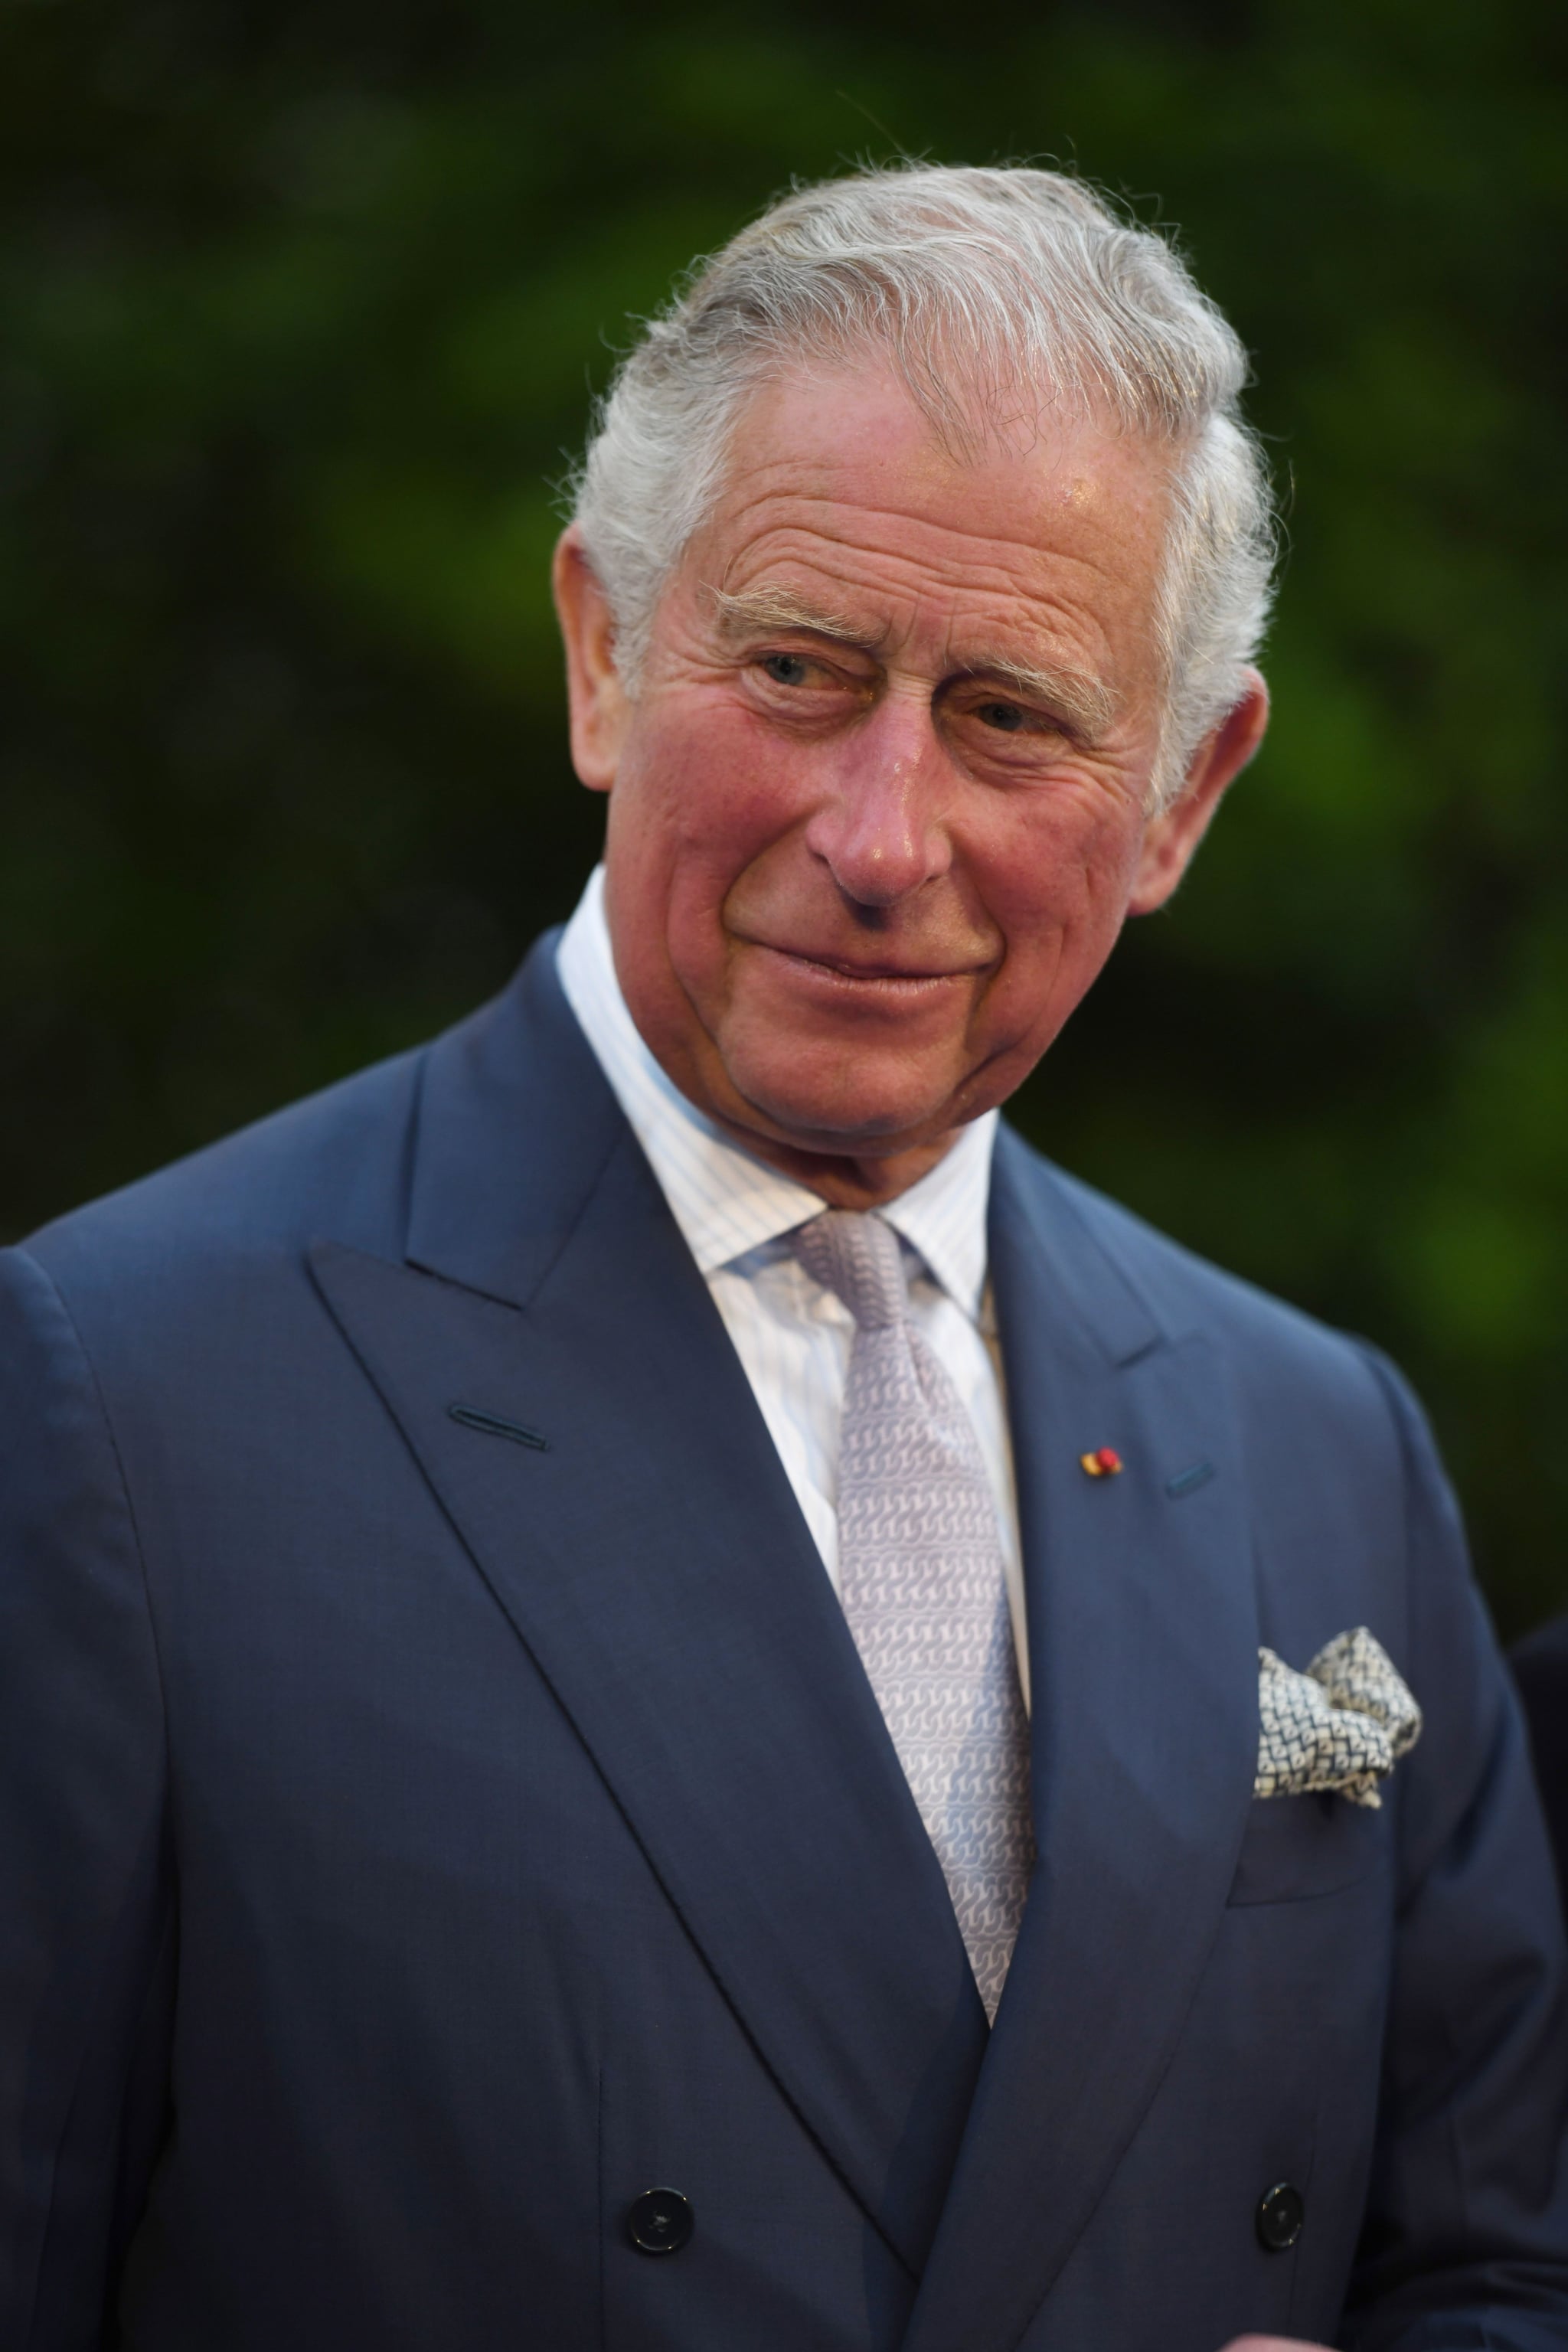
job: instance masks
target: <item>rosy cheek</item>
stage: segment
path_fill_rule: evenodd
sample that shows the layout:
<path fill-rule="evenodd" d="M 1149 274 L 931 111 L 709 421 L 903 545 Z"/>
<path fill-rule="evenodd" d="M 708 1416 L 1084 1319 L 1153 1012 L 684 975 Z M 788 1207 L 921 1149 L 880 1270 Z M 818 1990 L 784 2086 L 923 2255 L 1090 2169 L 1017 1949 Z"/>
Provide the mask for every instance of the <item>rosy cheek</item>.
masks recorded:
<path fill-rule="evenodd" d="M 762 740 L 752 715 L 717 698 L 713 705 L 670 730 L 650 747 L 649 770 L 658 778 L 657 793 L 668 827 L 691 845 L 745 838 L 776 816 L 785 817 L 798 790 L 796 748 Z"/>
<path fill-rule="evenodd" d="M 982 887 L 991 914 L 1009 941 L 1008 963 L 1014 986 L 1036 985 L 1046 970 L 1070 972 L 1087 961 L 1098 968 L 1121 917 L 1136 857 L 1137 833 L 1119 807 L 1108 807 L 1099 793 L 1023 813 L 994 838 Z"/>

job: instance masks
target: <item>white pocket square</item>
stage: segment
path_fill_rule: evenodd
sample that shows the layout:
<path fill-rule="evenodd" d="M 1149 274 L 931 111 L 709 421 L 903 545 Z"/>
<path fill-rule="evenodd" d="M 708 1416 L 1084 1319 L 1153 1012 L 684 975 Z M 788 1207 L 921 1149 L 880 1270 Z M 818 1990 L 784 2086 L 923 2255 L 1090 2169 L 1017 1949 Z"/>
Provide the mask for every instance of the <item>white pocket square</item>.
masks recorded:
<path fill-rule="evenodd" d="M 1259 1648 L 1259 1747 L 1254 1796 L 1265 1798 L 1308 1792 L 1339 1793 L 1360 1806 L 1376 1808 L 1382 1802 L 1375 1785 L 1415 1744 L 1422 1727 L 1422 1714 L 1408 1688 L 1374 1637 L 1364 1628 L 1355 1628 L 1326 1644 L 1301 1672 L 1291 1670 L 1268 1647 Z"/>

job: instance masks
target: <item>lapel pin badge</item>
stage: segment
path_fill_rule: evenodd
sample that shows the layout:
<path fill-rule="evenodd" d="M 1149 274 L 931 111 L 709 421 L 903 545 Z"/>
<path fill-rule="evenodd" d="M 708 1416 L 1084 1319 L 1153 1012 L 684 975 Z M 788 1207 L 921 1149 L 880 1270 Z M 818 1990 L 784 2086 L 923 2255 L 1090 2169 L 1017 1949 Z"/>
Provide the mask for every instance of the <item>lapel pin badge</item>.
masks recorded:
<path fill-rule="evenodd" d="M 1082 1454 L 1079 1458 L 1080 1466 L 1086 1475 L 1097 1479 L 1120 1475 L 1124 1466 L 1121 1458 L 1114 1449 L 1109 1446 L 1102 1446 L 1098 1449 Z"/>

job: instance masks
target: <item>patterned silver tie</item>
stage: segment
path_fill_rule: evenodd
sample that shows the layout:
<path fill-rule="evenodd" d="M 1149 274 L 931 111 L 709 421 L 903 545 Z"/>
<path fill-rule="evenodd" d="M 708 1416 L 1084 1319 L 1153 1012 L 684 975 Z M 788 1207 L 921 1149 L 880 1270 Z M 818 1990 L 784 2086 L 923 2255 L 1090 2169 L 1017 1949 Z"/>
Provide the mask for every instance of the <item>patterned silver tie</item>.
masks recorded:
<path fill-rule="evenodd" d="M 856 1320 L 845 1402 L 837 1478 L 843 1610 L 939 1860 L 988 2017 L 994 2021 L 1021 1919 L 1034 1853 L 1029 1801 L 1028 1733 L 1017 1673 L 994 1496 L 973 1425 L 951 1379 L 910 1318 L 900 1241 L 889 1223 L 874 1213 L 828 1211 L 795 1233 L 792 1245 L 807 1272 L 841 1299 Z"/>

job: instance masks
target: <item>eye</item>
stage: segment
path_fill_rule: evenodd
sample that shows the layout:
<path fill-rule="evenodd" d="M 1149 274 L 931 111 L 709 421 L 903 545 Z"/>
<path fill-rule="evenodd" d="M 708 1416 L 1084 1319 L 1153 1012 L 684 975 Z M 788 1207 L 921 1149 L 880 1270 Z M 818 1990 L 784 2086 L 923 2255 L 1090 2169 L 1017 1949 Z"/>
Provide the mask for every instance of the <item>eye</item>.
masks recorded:
<path fill-rule="evenodd" d="M 1017 732 L 1025 726 L 1025 714 L 1016 704 L 994 700 L 978 706 L 977 715 L 984 724 L 1000 731 Z"/>
<path fill-rule="evenodd" d="M 763 656 L 761 666 L 774 682 L 786 687 L 798 687 L 806 683 L 809 674 L 809 665 L 804 656 L 795 654 L 779 652 Z"/>

